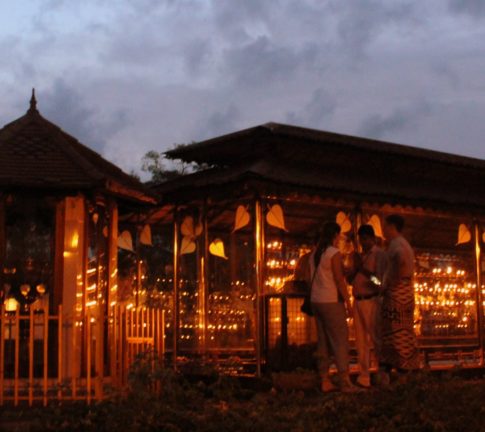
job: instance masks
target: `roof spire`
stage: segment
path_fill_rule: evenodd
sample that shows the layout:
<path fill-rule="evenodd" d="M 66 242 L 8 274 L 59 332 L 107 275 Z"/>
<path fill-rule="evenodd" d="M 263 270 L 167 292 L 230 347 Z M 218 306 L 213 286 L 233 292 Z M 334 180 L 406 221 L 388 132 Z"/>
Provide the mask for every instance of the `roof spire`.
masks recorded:
<path fill-rule="evenodd" d="M 32 91 L 32 95 L 30 101 L 30 107 L 28 111 L 30 113 L 38 112 L 37 107 L 37 101 L 35 95 L 35 88 L 33 88 Z"/>

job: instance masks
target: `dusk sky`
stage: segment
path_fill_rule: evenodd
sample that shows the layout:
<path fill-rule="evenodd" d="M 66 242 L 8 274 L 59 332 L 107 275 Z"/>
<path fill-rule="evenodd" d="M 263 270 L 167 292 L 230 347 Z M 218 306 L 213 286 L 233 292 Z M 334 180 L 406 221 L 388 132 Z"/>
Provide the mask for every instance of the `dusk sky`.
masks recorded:
<path fill-rule="evenodd" d="M 163 151 L 178 143 L 188 143 L 272 121 L 380 139 L 477 157 L 485 159 L 485 1 L 481 0 L 190 0 L 17 0 L 0 2 L 0 126 L 19 117 L 27 110 L 32 86 L 36 88 L 39 110 L 47 118 L 127 171 L 140 169 L 142 154 L 151 149 Z"/>

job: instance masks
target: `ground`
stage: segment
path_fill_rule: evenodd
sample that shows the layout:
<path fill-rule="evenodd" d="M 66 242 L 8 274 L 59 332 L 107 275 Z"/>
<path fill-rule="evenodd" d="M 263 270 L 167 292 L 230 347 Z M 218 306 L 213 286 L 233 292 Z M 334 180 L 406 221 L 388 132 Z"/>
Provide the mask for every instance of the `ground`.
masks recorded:
<path fill-rule="evenodd" d="M 269 381 L 249 384 L 223 376 L 200 380 L 196 379 L 190 381 L 169 371 L 165 371 L 156 377 L 144 375 L 136 377 L 132 382 L 132 390 L 126 395 L 114 395 L 111 399 L 89 406 L 82 404 L 51 406 L 47 408 L 10 410 L 4 411 L 1 420 L 5 423 L 8 419 L 12 428 L 16 418 L 19 428 L 10 430 L 49 431 L 220 431 L 390 431 L 485 431 L 485 381 L 484 377 L 464 378 L 462 374 L 455 372 L 437 375 L 422 372 L 413 377 L 406 383 L 396 383 L 386 390 L 371 390 L 349 395 L 336 393 L 324 396 L 315 389 L 307 391 L 274 391 Z M 162 386 L 156 396 L 152 391 L 154 380 Z"/>

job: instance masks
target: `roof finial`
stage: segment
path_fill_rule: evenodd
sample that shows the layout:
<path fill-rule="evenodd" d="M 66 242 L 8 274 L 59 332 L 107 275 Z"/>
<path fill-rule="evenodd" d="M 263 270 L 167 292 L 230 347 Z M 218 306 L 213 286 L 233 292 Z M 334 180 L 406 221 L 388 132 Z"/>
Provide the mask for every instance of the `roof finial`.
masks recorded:
<path fill-rule="evenodd" d="M 30 101 L 30 107 L 28 112 L 37 112 L 37 101 L 35 95 L 35 88 L 33 88 L 32 91 L 32 95 Z"/>

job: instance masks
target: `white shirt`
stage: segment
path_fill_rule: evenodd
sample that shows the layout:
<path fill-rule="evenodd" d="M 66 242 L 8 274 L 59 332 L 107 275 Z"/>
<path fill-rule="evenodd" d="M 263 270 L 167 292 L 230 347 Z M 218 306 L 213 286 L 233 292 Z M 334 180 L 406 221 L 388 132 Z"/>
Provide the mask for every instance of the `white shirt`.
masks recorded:
<path fill-rule="evenodd" d="M 339 299 L 338 295 L 338 291 L 334 276 L 332 269 L 332 259 L 339 251 L 339 249 L 333 246 L 329 246 L 322 255 L 316 272 L 311 291 L 311 302 L 316 303 L 337 303 Z M 315 270 L 314 259 L 315 252 L 312 252 L 310 259 L 310 267 L 312 278 Z"/>

